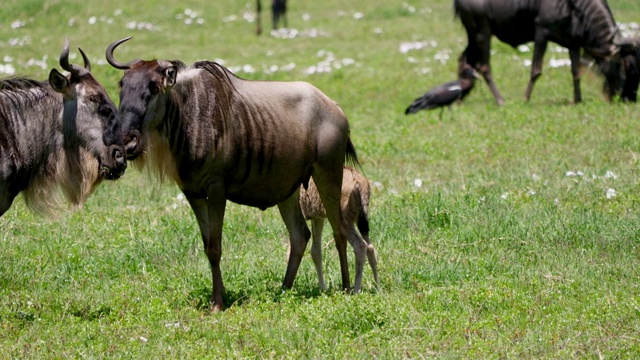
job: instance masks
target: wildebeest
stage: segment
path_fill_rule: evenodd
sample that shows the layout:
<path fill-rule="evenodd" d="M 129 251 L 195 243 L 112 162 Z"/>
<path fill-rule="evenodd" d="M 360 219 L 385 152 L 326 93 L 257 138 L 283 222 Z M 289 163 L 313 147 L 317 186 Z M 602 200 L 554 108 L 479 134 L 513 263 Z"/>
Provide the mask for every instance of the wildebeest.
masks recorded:
<path fill-rule="evenodd" d="M 474 86 L 475 80 L 479 75 L 470 65 L 464 64 L 461 68 L 458 80 L 453 81 L 442 84 L 430 90 L 420 97 L 414 100 L 412 104 L 405 110 L 405 115 L 415 113 L 421 110 L 425 110 L 441 108 L 440 116 L 441 118 L 445 106 L 450 109 L 453 103 L 461 100 L 468 95 Z"/>
<path fill-rule="evenodd" d="M 102 178 L 117 179 L 122 175 L 126 167 L 125 151 L 122 143 L 119 113 L 103 87 L 95 80 L 90 71 L 90 63 L 83 51 L 79 49 L 84 61 L 84 67 L 68 63 L 69 45 L 66 41 L 60 57 L 60 66 L 71 74 L 64 76 L 54 68 L 50 72 L 48 82 L 38 81 L 22 77 L 16 77 L 0 80 L 0 216 L 8 210 L 18 194 L 22 191 L 28 207 L 39 213 L 49 215 L 62 205 L 56 187 L 60 189 L 64 197 L 74 205 L 82 204 Z"/>
<path fill-rule="evenodd" d="M 243 80 L 215 62 L 201 61 L 189 66 L 180 61 L 150 60 L 134 60 L 123 64 L 114 59 L 113 50 L 130 37 L 113 42 L 106 50 L 106 59 L 113 67 L 126 70 L 120 82 L 120 107 L 127 158 L 141 165 L 151 166 L 158 176 L 172 178 L 183 192 L 198 221 L 206 253 L 211 267 L 213 288 L 211 302 L 213 311 L 224 309 L 222 294 L 224 289 L 220 268 L 222 224 L 227 200 L 262 209 L 277 205 L 289 233 L 291 250 L 283 285 L 286 289 L 292 286 L 310 234 L 298 202 L 300 184 L 307 185 L 312 175 L 317 186 L 329 219 L 339 254 L 343 289 L 350 289 L 346 249 L 347 224 L 342 220 L 340 204 L 343 166 L 347 160 L 357 164 L 355 149 L 349 137 L 349 124 L 342 109 L 318 89 L 305 82 L 272 82 Z"/>
<path fill-rule="evenodd" d="M 370 188 L 369 181 L 353 167 L 347 166 L 343 171 L 341 205 L 343 218 L 345 223 L 349 224 L 347 238 L 353 249 L 356 261 L 356 273 L 354 285 L 354 293 L 359 292 L 361 287 L 364 263 L 367 257 L 371 267 L 376 285 L 379 286 L 375 248 L 369 238 L 369 215 Z M 312 240 L 311 254 L 317 272 L 320 289 L 325 290 L 326 286 L 324 280 L 322 266 L 322 232 L 326 216 L 326 212 L 321 201 L 317 188 L 311 178 L 307 189 L 300 187 L 300 206 L 305 219 L 312 221 Z M 353 224 L 357 224 L 360 235 Z"/>
<path fill-rule="evenodd" d="M 277 30 L 281 18 L 285 27 L 287 27 L 287 20 L 286 11 L 287 9 L 286 4 L 286 0 L 271 0 L 272 30 Z M 262 33 L 261 12 L 262 11 L 261 0 L 256 0 L 257 18 L 257 23 L 256 32 L 258 36 Z"/>
<path fill-rule="evenodd" d="M 461 19 L 468 36 L 468 44 L 459 59 L 461 64 L 468 63 L 482 73 L 497 103 L 501 106 L 504 101 L 492 78 L 490 63 L 490 48 L 491 36 L 495 35 L 498 39 L 514 47 L 534 40 L 534 48 L 530 79 L 524 96 L 529 101 L 535 81 L 541 76 L 543 56 L 549 40 L 569 49 L 574 87 L 574 102 L 581 102 L 580 81 L 580 66 L 581 48 L 586 56 L 594 59 L 605 78 L 604 87 L 605 95 L 610 99 L 618 93 L 624 99 L 630 99 L 630 90 L 625 85 L 625 74 L 635 70 L 625 68 L 621 59 L 629 54 L 636 55 L 636 44 L 632 41 L 618 37 L 616 25 L 606 0 L 454 0 L 455 14 Z"/>

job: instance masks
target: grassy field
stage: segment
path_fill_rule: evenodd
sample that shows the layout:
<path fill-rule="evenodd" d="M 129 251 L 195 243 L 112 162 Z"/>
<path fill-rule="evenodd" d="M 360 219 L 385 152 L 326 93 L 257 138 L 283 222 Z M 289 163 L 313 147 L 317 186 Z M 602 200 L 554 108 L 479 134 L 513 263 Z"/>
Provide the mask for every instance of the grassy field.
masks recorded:
<path fill-rule="evenodd" d="M 228 204 L 224 230 L 222 267 L 228 311 L 217 314 L 208 312 L 211 281 L 195 218 L 173 184 L 160 185 L 131 167 L 120 181 L 103 184 L 83 207 L 48 220 L 29 212 L 20 197 L 0 221 L 0 358 L 584 358 L 638 358 L 640 354 L 640 137 L 638 104 L 605 103 L 600 91 L 603 79 L 587 68 L 582 78 L 584 104 L 573 105 L 569 66 L 552 67 L 549 63 L 569 56 L 550 44 L 543 73 L 528 104 L 523 101 L 531 51 L 513 49 L 494 40 L 492 61 L 495 79 L 507 103 L 498 109 L 486 85 L 480 81 L 465 103 L 440 117 L 436 111 L 404 116 L 406 105 L 429 88 L 455 78 L 456 58 L 466 44 L 464 29 L 453 16 L 451 0 L 290 2 L 288 34 L 255 36 L 253 2 L 184 0 L 173 6 L 163 1 L 107 1 L 5 0 L 0 10 L 0 71 L 45 79 L 50 68 L 55 67 L 65 37 L 89 54 L 95 74 L 116 101 L 121 72 L 105 65 L 104 50 L 114 40 L 131 35 L 135 38 L 117 50 L 117 59 L 180 59 L 188 63 L 203 59 L 218 60 L 248 79 L 307 80 L 341 104 L 348 116 L 364 173 L 372 181 L 371 236 L 378 251 L 381 289 L 376 291 L 370 271 L 366 266 L 362 294 L 353 297 L 340 292 L 339 259 L 326 229 L 325 264 L 328 291 L 320 293 L 311 258 L 304 259 L 292 291 L 281 290 L 288 236 L 276 209 L 260 210 Z M 630 28 L 640 16 L 640 3 L 634 0 L 610 0 L 615 19 Z M 269 29 L 268 12 L 262 21 Z"/>

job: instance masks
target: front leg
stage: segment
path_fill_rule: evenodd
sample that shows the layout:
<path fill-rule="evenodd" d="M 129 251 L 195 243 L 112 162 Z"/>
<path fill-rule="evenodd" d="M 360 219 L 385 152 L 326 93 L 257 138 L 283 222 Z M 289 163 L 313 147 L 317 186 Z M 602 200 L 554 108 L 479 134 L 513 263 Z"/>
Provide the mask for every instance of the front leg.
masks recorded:
<path fill-rule="evenodd" d="M 573 80 L 574 90 L 574 103 L 580 103 L 582 99 L 581 100 L 580 79 L 580 49 L 569 49 L 569 52 L 571 64 L 571 68 Z"/>
<path fill-rule="evenodd" d="M 216 312 L 224 310 L 224 305 L 222 295 L 224 291 L 224 287 L 220 268 L 222 227 L 223 223 L 226 202 L 223 197 L 216 197 L 198 198 L 185 193 L 187 199 L 197 219 L 202 237 L 205 252 L 209 261 L 212 275 L 212 295 L 210 301 L 212 311 Z"/>
<path fill-rule="evenodd" d="M 525 100 L 529 102 L 534 85 L 537 79 L 541 76 L 542 72 L 542 68 L 543 58 L 546 51 L 547 43 L 547 30 L 541 28 L 537 28 L 535 33 L 534 48 L 531 70 L 530 79 L 525 94 Z"/>
<path fill-rule="evenodd" d="M 299 189 L 294 194 L 284 201 L 278 204 L 279 211 L 288 231 L 290 240 L 290 250 L 286 273 L 283 283 L 283 287 L 288 289 L 292 287 L 300 264 L 306 248 L 307 243 L 311 235 L 299 205 Z"/>

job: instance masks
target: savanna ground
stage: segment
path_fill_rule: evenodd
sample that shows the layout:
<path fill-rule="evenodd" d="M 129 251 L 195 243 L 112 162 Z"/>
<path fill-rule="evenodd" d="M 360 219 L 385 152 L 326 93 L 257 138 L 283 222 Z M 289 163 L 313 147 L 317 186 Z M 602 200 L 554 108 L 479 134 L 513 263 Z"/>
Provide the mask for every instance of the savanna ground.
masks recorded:
<path fill-rule="evenodd" d="M 338 102 L 350 118 L 352 134 L 365 173 L 372 182 L 371 234 L 378 251 L 381 288 L 376 291 L 369 268 L 365 268 L 363 293 L 354 297 L 341 293 L 337 253 L 325 230 L 325 266 L 330 290 L 320 293 L 311 259 L 305 257 L 292 291 L 281 291 L 288 237 L 276 209 L 264 211 L 228 204 L 224 232 L 222 265 L 228 311 L 216 314 L 209 313 L 210 273 L 193 214 L 173 184 L 160 185 L 132 167 L 118 182 L 104 183 L 82 208 L 49 221 L 29 212 L 20 198 L 0 221 L 0 358 L 503 358 L 637 358 L 640 354 L 640 201 L 638 159 L 640 153 L 639 104 L 605 103 L 601 94 L 601 77 L 585 68 L 582 87 L 584 103 L 573 106 L 570 70 L 560 61 L 569 57 L 552 44 L 530 104 L 523 101 L 531 54 L 493 41 L 495 79 L 507 102 L 499 109 L 482 81 L 464 103 L 439 118 L 437 111 L 404 116 L 404 108 L 430 87 L 455 78 L 456 58 L 467 42 L 463 28 L 453 17 L 451 1 L 290 1 L 288 36 L 255 36 L 253 1 L 182 1 L 173 5 L 159 1 L 79 1 L 7 0 L 0 9 L 0 72 L 44 78 L 56 63 L 65 37 L 89 54 L 94 72 L 116 102 L 120 72 L 105 64 L 104 50 L 111 41 L 133 34 L 134 38 L 115 53 L 121 62 L 136 58 L 180 59 L 188 63 L 203 59 L 222 61 L 245 79 L 308 80 Z M 633 0 L 610 0 L 615 20 L 632 28 L 640 16 L 640 3 Z M 262 15 L 265 28 L 270 28 L 268 13 Z"/>

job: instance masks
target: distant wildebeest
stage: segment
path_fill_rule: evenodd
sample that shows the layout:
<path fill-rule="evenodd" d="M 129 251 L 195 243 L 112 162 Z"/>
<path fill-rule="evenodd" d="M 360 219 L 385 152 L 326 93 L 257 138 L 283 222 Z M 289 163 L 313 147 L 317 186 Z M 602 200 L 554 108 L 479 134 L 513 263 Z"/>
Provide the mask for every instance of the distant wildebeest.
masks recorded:
<path fill-rule="evenodd" d="M 277 30 L 279 25 L 280 19 L 282 19 L 285 29 L 287 26 L 287 20 L 286 11 L 287 9 L 286 4 L 287 0 L 272 0 L 271 12 L 272 16 L 272 30 Z M 261 0 L 256 0 L 257 14 L 257 23 L 256 32 L 258 36 L 262 33 L 261 12 L 262 11 Z"/>
<path fill-rule="evenodd" d="M 66 199 L 75 205 L 83 203 L 102 178 L 117 179 L 123 174 L 126 167 L 125 151 L 123 146 L 118 111 L 102 86 L 95 80 L 90 71 L 90 63 L 83 51 L 79 49 L 84 61 L 84 67 L 68 63 L 69 45 L 66 41 L 60 57 L 60 66 L 71 74 L 64 76 L 54 68 L 50 72 L 48 82 L 37 81 L 22 77 L 16 77 L 0 80 L 0 217 L 8 210 L 18 194 L 22 192 L 29 208 L 41 214 L 50 215 L 62 205 L 58 192 L 58 187 Z"/>
<path fill-rule="evenodd" d="M 222 294 L 224 289 L 220 267 L 223 219 L 227 200 L 262 209 L 277 205 L 289 233 L 291 250 L 283 285 L 286 289 L 292 286 L 310 234 L 298 202 L 300 184 L 307 185 L 312 175 L 325 206 L 339 254 L 343 289 L 350 290 L 346 249 L 348 224 L 344 223 L 340 206 L 343 166 L 347 160 L 357 164 L 355 149 L 349 137 L 349 124 L 342 109 L 318 89 L 305 82 L 281 82 L 249 81 L 237 77 L 227 69 L 215 62 L 199 61 L 188 67 L 180 61 L 150 60 L 134 60 L 123 64 L 114 59 L 112 51 L 130 37 L 113 42 L 106 50 L 106 59 L 114 68 L 126 70 L 120 82 L 120 108 L 123 124 L 124 143 L 128 159 L 141 166 L 151 166 L 158 176 L 172 178 L 185 195 L 197 219 L 212 273 L 212 311 L 224 309 Z"/>
<path fill-rule="evenodd" d="M 367 257 L 371 267 L 376 285 L 379 286 L 375 248 L 369 238 L 369 204 L 371 191 L 369 181 L 353 167 L 348 166 L 344 168 L 342 183 L 342 193 L 341 200 L 342 216 L 345 223 L 349 224 L 347 238 L 353 248 L 356 261 L 356 273 L 354 287 L 354 293 L 359 292 L 361 287 L 364 263 Z M 326 286 L 324 280 L 322 266 L 322 234 L 326 213 L 313 179 L 310 179 L 307 189 L 300 187 L 300 206 L 306 220 L 311 220 L 312 226 L 312 240 L 311 254 L 318 276 L 320 289 L 325 290 Z M 354 226 L 356 222 L 360 235 Z"/>
<path fill-rule="evenodd" d="M 534 40 L 534 48 L 530 79 L 524 96 L 529 101 L 535 82 L 542 73 L 542 61 L 549 40 L 569 49 L 574 88 L 574 103 L 581 102 L 580 81 L 580 66 L 581 50 L 596 62 L 605 79 L 603 88 L 606 96 L 610 99 L 619 93 L 624 100 L 631 99 L 631 88 L 624 85 L 626 74 L 637 70 L 637 61 L 634 68 L 627 69 L 621 59 L 628 55 L 637 56 L 637 46 L 632 40 L 619 37 L 614 19 L 608 5 L 604 0 L 454 0 L 455 13 L 462 21 L 468 36 L 468 45 L 459 58 L 461 64 L 468 63 L 482 73 L 497 103 L 501 106 L 504 101 L 492 78 L 490 63 L 490 45 L 492 35 L 514 47 Z"/>
<path fill-rule="evenodd" d="M 468 64 L 464 64 L 461 68 L 458 80 L 453 81 L 442 84 L 430 90 L 420 97 L 414 100 L 412 104 L 405 110 L 405 115 L 415 113 L 421 110 L 425 110 L 441 108 L 440 119 L 445 107 L 451 108 L 451 104 L 458 102 L 468 95 L 474 86 L 475 80 L 479 76 L 475 70 Z"/>

